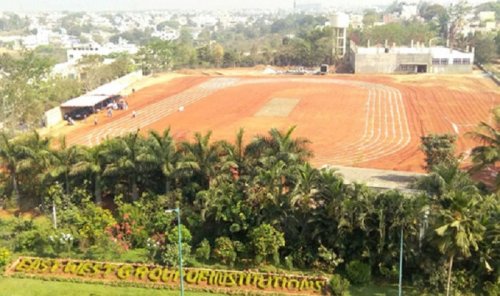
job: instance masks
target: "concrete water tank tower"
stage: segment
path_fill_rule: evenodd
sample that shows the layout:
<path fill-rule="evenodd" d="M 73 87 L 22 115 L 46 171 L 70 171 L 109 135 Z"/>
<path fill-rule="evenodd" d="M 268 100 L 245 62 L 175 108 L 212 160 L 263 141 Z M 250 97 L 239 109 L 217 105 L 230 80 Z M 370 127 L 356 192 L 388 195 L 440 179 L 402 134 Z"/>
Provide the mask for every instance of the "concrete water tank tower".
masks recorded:
<path fill-rule="evenodd" d="M 336 12 L 332 17 L 331 21 L 331 25 L 333 28 L 333 57 L 343 57 L 346 52 L 346 45 L 347 41 L 346 35 L 347 29 L 349 26 L 349 17 L 346 13 Z"/>

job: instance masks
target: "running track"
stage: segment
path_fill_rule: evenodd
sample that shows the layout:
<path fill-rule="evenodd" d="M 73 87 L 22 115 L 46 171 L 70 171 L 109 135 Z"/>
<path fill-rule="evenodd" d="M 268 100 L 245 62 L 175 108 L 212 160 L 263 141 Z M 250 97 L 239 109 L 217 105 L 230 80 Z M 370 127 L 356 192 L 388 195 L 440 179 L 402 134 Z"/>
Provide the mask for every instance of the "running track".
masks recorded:
<path fill-rule="evenodd" d="M 335 84 L 350 87 L 355 87 L 365 89 L 367 93 L 364 114 L 364 131 L 356 141 L 341 146 L 333 151 L 315 157 L 312 162 L 317 165 L 333 164 L 348 165 L 374 160 L 397 153 L 405 148 L 411 141 L 411 135 L 405 105 L 405 100 L 401 93 L 398 89 L 381 84 L 347 80 L 333 79 L 290 78 L 286 81 L 302 83 Z M 108 138 L 119 136 L 138 130 L 150 125 L 171 114 L 178 111 L 180 106 L 188 106 L 224 88 L 247 84 L 275 83 L 276 79 L 260 78 L 243 79 L 223 77 L 225 78 L 213 78 L 180 93 L 163 99 L 138 110 L 136 118 L 122 117 L 97 127 L 85 134 L 80 135 L 72 139 L 72 144 L 95 145 Z"/>

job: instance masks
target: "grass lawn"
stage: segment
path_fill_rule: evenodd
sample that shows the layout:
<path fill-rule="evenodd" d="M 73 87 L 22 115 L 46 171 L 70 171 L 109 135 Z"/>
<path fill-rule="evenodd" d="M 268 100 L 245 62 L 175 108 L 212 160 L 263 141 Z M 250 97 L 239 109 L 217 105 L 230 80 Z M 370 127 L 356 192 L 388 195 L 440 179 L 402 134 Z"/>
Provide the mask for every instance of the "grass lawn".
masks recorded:
<path fill-rule="evenodd" d="M 173 290 L 162 290 L 126 287 L 115 287 L 96 284 L 61 282 L 46 281 L 33 279 L 23 279 L 0 277 L 0 296 L 54 296 L 58 295 L 85 296 L 161 296 L 178 296 L 180 292 Z M 192 296 L 223 296 L 218 294 L 195 292 L 186 292 L 185 295 Z"/>
<path fill-rule="evenodd" d="M 398 285 L 392 285 L 390 286 L 386 285 L 382 286 L 370 285 L 362 287 L 350 286 L 350 292 L 352 296 L 398 296 Z M 403 286 L 403 295 L 407 295 L 416 296 L 422 294 L 413 289 Z"/>

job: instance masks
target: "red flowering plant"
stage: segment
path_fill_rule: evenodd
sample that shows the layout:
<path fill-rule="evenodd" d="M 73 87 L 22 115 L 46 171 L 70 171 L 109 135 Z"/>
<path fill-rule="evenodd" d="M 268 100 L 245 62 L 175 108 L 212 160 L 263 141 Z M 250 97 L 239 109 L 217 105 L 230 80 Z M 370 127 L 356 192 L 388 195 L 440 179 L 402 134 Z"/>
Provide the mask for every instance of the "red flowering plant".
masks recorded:
<path fill-rule="evenodd" d="M 112 240 L 124 249 L 124 250 L 128 250 L 132 245 L 132 229 L 136 221 L 131 220 L 129 214 L 123 214 L 119 222 L 113 225 L 106 228 L 106 231 Z"/>
<path fill-rule="evenodd" d="M 116 202 L 118 206 L 118 212 L 117 223 L 107 229 L 109 235 L 111 236 L 112 240 L 120 244 L 124 249 L 135 248 L 141 248 L 145 247 L 148 234 L 146 224 L 148 216 L 141 206 L 141 203 L 135 201 L 133 204 L 120 202 L 122 201 L 118 198 Z"/>

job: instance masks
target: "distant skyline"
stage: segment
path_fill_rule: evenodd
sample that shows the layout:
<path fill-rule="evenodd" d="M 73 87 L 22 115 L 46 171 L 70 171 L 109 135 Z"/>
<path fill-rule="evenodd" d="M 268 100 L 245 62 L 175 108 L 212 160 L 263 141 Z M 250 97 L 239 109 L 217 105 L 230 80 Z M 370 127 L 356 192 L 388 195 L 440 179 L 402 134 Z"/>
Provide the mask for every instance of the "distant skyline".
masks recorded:
<path fill-rule="evenodd" d="M 157 10 L 178 9 L 231 9 L 246 8 L 279 9 L 291 9 L 293 6 L 293 0 L 180 0 L 80 0 L 0 0 L 0 11 L 21 11 L 23 12 L 36 11 L 124 11 Z M 355 7 L 371 7 L 381 5 L 388 5 L 395 0 L 351 0 L 347 1 L 343 0 L 296 0 L 297 4 L 312 3 L 319 3 L 330 6 L 336 6 L 344 8 L 348 6 Z M 432 1 L 434 2 L 447 3 L 459 1 L 445 0 Z M 476 3 L 485 2 L 484 0 L 469 0 L 469 3 Z M 408 2 L 418 2 L 409 0 Z"/>

